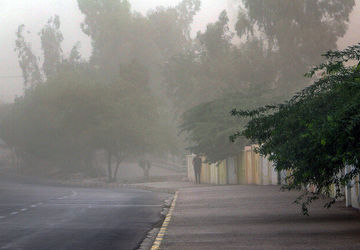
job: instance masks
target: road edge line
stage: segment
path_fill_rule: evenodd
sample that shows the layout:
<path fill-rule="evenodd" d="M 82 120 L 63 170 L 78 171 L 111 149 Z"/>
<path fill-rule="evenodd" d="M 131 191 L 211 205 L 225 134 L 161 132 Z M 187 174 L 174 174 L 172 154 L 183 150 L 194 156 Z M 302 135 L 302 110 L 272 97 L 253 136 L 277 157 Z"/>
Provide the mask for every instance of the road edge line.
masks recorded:
<path fill-rule="evenodd" d="M 170 208 L 158 233 L 156 238 L 155 239 L 151 248 L 151 250 L 157 250 L 159 249 L 164 237 L 167 230 L 167 228 L 171 220 L 172 215 L 175 208 L 176 203 L 178 195 L 178 191 L 176 191 Z"/>

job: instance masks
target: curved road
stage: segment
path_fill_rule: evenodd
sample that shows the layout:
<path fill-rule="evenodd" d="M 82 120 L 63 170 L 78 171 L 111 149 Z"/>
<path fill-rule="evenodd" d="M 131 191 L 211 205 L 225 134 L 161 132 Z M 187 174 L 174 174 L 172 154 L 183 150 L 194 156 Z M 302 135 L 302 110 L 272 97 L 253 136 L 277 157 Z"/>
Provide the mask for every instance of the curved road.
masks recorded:
<path fill-rule="evenodd" d="M 159 221 L 162 203 L 170 195 L 139 190 L 123 189 L 102 189 L 59 187 L 55 186 L 30 184 L 0 180 L 0 249 L 35 249 L 39 250 L 64 249 L 69 250 L 74 249 L 79 250 L 84 249 L 88 250 L 95 249 L 136 249 L 151 227 Z"/>

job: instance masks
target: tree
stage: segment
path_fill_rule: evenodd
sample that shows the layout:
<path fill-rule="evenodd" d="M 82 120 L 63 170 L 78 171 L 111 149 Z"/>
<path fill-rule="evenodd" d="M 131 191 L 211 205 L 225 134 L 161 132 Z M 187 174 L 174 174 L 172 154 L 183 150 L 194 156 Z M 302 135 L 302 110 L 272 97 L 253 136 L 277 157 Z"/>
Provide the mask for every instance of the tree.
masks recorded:
<path fill-rule="evenodd" d="M 217 22 L 213 23 L 207 25 L 207 29 L 204 33 L 198 32 L 197 37 L 202 45 L 204 45 L 204 48 L 207 54 L 211 59 L 215 59 L 218 56 L 222 56 L 228 52 L 232 46 L 231 40 L 233 36 L 228 25 L 229 19 L 225 10 L 220 13 Z"/>
<path fill-rule="evenodd" d="M 220 99 L 198 105 L 185 112 L 183 116 L 183 122 L 181 126 L 182 132 L 186 132 L 188 136 L 190 146 L 188 148 L 192 153 L 205 155 L 208 162 L 215 163 L 238 154 L 249 142 L 249 140 L 242 138 L 233 143 L 228 138 L 237 131 L 239 127 L 243 127 L 247 124 L 247 119 L 238 119 L 230 115 L 229 111 L 233 106 L 251 108 L 256 108 L 268 102 L 273 102 L 265 95 L 259 97 L 260 101 L 249 95 L 239 93 L 235 94 L 229 94 Z"/>
<path fill-rule="evenodd" d="M 103 0 L 99 1 L 95 0 L 78 0 L 78 5 L 80 10 L 85 16 L 84 22 L 81 25 L 82 31 L 91 38 L 93 50 L 90 60 L 90 63 L 102 71 L 105 79 L 110 77 L 116 75 L 122 58 L 128 48 L 131 44 L 130 38 L 132 30 L 131 31 L 132 16 L 130 10 L 130 3 L 126 0 Z"/>
<path fill-rule="evenodd" d="M 178 11 L 179 22 L 178 22 L 182 28 L 183 33 L 188 40 L 190 39 L 190 29 L 194 17 L 198 12 L 200 10 L 201 2 L 200 0 L 182 0 L 176 7 L 177 13 Z"/>
<path fill-rule="evenodd" d="M 151 168 L 151 161 L 145 156 L 144 156 L 140 158 L 138 162 L 138 166 L 142 169 L 144 174 L 144 178 L 147 179 L 149 178 L 149 172 Z"/>
<path fill-rule="evenodd" d="M 26 42 L 24 34 L 25 24 L 19 25 L 18 30 L 16 33 L 15 50 L 18 54 L 19 64 L 22 70 L 24 82 L 24 87 L 28 89 L 32 88 L 37 84 L 44 81 L 44 77 L 48 78 L 56 75 L 58 68 L 64 59 L 62 53 L 61 44 L 63 40 L 63 36 L 60 27 L 60 17 L 56 15 L 51 18 L 50 17 L 47 23 L 38 34 L 40 38 L 43 55 L 43 63 L 41 68 L 39 65 L 39 58 L 32 52 L 31 44 Z"/>
<path fill-rule="evenodd" d="M 247 140 L 239 141 L 235 146 L 227 138 L 238 129 L 238 121 L 230 116 L 229 111 L 234 106 L 253 108 L 271 101 L 276 95 L 262 86 L 266 79 L 273 76 L 272 58 L 264 53 L 262 42 L 257 39 L 253 39 L 240 46 L 233 45 L 231 40 L 233 35 L 228 24 L 229 20 L 225 11 L 223 11 L 216 22 L 208 25 L 206 31 L 197 35 L 198 44 L 186 53 L 175 57 L 169 62 L 165 73 L 168 84 L 168 93 L 176 105 L 177 113 L 181 115 L 181 131 L 188 137 L 190 146 L 187 148 L 194 153 L 206 155 L 208 161 L 213 162 L 220 161 L 241 151 Z M 262 93 L 258 92 L 261 86 Z"/>
<path fill-rule="evenodd" d="M 277 74 L 275 78 L 268 80 L 268 84 L 273 84 L 277 92 L 286 98 L 306 86 L 307 82 L 302 78 L 302 74 L 321 61 L 319 53 L 323 53 L 330 49 L 337 49 L 336 45 L 337 39 L 345 34 L 350 13 L 354 6 L 355 0 L 343 1 L 339 0 L 331 1 L 313 0 L 315 1 L 303 0 L 296 1 L 288 0 L 242 0 L 237 22 L 236 29 L 238 36 L 243 39 L 253 37 L 261 37 L 265 42 L 268 51 L 273 54 Z"/>
<path fill-rule="evenodd" d="M 57 73 L 57 69 L 63 60 L 62 55 L 62 51 L 61 44 L 63 40 L 63 36 L 60 30 L 60 17 L 56 15 L 52 18 L 50 18 L 39 34 L 41 40 L 41 44 L 42 48 L 44 61 L 42 66 L 45 76 L 48 78 L 55 75 Z"/>
<path fill-rule="evenodd" d="M 15 150 L 28 168 L 39 166 L 44 170 L 52 165 L 65 172 L 77 172 L 90 173 L 93 168 L 92 161 L 95 150 L 106 150 L 108 158 L 108 173 L 109 181 L 114 181 L 118 173 L 119 165 L 126 157 L 135 156 L 144 152 L 152 152 L 159 148 L 158 141 L 155 137 L 158 124 L 157 100 L 149 94 L 148 79 L 144 70 L 137 64 L 123 65 L 115 81 L 109 84 L 103 84 L 101 75 L 96 70 L 86 63 L 74 64 L 65 60 L 58 68 L 58 73 L 41 84 L 36 85 L 23 96 L 18 98 L 5 116 L 0 127 L 0 134 Z"/>
<path fill-rule="evenodd" d="M 232 43 L 232 39 L 233 35 L 230 31 L 229 20 L 225 11 L 223 11 L 216 22 L 207 25 L 207 29 L 203 33 L 199 32 L 193 46 L 181 54 L 173 57 L 167 64 L 164 73 L 168 95 L 175 105 L 177 114 L 180 114 L 193 107 L 200 104 L 223 98 L 223 96 L 233 93 L 251 94 L 255 96 L 264 94 L 258 92 L 267 92 L 269 95 L 271 88 L 266 86 L 267 81 L 276 77 L 274 66 L 274 59 L 270 53 L 266 53 L 264 47 L 264 43 L 261 39 L 254 38 L 241 45 L 236 45 Z M 277 96 L 276 92 L 272 91 L 272 96 Z"/>
<path fill-rule="evenodd" d="M 151 95 L 149 95 L 149 87 L 147 74 L 144 68 L 143 68 L 135 62 L 129 65 L 122 65 L 118 77 L 117 81 L 107 86 L 107 91 L 105 96 L 107 101 L 107 106 L 105 115 L 95 134 L 100 148 L 104 149 L 107 153 L 108 157 L 108 173 L 109 181 L 116 180 L 120 163 L 127 157 L 132 156 L 142 155 L 147 152 L 151 152 L 159 147 L 156 140 L 154 139 L 155 131 L 158 126 L 158 117 L 157 100 Z M 115 160 L 115 167 L 112 163 L 113 157 Z"/>
<path fill-rule="evenodd" d="M 232 107 L 228 99 L 223 99 L 221 100 L 217 100 L 210 102 L 201 104 L 185 112 L 183 116 L 183 123 L 181 127 L 183 132 L 187 132 L 190 146 L 188 149 L 193 153 L 205 155 L 208 162 L 217 162 L 237 154 L 243 146 L 244 141 L 237 141 L 237 144 L 231 143 L 228 139 L 230 135 L 234 133 L 239 123 L 226 112 L 226 107 Z"/>
<path fill-rule="evenodd" d="M 231 33 L 226 12 L 222 12 L 216 22 L 208 25 L 206 31 L 198 34 L 197 39 L 198 43 L 186 52 L 170 60 L 165 74 L 168 84 L 168 91 L 180 114 L 185 112 L 182 129 L 188 134 L 193 145 L 189 148 L 195 152 L 206 154 L 209 161 L 216 161 L 235 153 L 241 147 L 236 148 L 229 146 L 226 138 L 236 127 L 227 112 L 232 104 L 243 109 L 251 109 L 269 103 L 278 103 L 294 93 L 294 91 L 308 84 L 303 78 L 303 73 L 318 62 L 321 57 L 314 51 L 325 51 L 331 48 L 336 48 L 336 40 L 344 34 L 349 14 L 354 5 L 353 1 L 346 2 L 334 1 L 329 2 L 319 1 L 287 1 L 273 0 L 265 1 L 261 0 L 249 1 L 243 0 L 241 6 L 236 27 L 238 38 L 237 43 L 233 43 L 233 34 Z M 221 112 L 221 106 L 226 110 Z"/>
<path fill-rule="evenodd" d="M 302 204 L 303 213 L 308 214 L 307 205 L 324 194 L 329 194 L 331 185 L 336 186 L 336 197 L 329 203 L 324 205 L 328 207 L 341 195 L 340 186 L 348 184 L 360 171 L 359 159 L 360 136 L 359 132 L 360 124 L 360 44 L 348 48 L 342 51 L 329 51 L 324 55 L 327 61 L 312 69 L 307 76 L 313 76 L 322 73 L 321 77 L 311 85 L 300 92 L 287 102 L 277 105 L 265 106 L 261 108 L 249 111 L 239 110 L 233 110 L 233 115 L 252 118 L 245 129 L 232 137 L 233 140 L 242 135 L 260 145 L 258 151 L 274 162 L 277 170 L 291 170 L 291 175 L 289 179 L 289 184 L 284 187 L 290 189 L 299 189 L 310 184 L 316 186 L 316 192 L 304 191 L 303 195 L 298 198 L 297 202 Z M 352 166 L 352 170 L 344 175 L 338 175 L 347 166 Z"/>
<path fill-rule="evenodd" d="M 44 63 L 42 68 L 37 67 L 37 59 L 22 34 L 23 25 L 19 27 L 17 43 L 20 63 L 24 64 L 24 73 L 26 77 L 36 68 L 36 72 L 41 76 L 42 72 L 46 77 L 36 82 L 32 81 L 31 89 L 15 101 L 0 127 L 0 134 L 15 148 L 17 153 L 26 165 L 30 167 L 41 165 L 44 169 L 52 165 L 67 172 L 76 171 L 87 172 L 92 169 L 92 161 L 95 150 L 106 150 L 108 157 L 108 173 L 109 181 L 115 181 L 118 171 L 119 165 L 124 158 L 150 152 L 155 152 L 159 149 L 165 150 L 165 146 L 159 138 L 159 134 L 165 134 L 160 130 L 158 104 L 157 100 L 150 90 L 148 69 L 134 60 L 126 63 L 119 62 L 116 66 L 108 64 L 100 67 L 97 60 L 104 60 L 110 49 L 117 49 L 112 47 L 107 48 L 97 47 L 90 63 L 82 60 L 78 48 L 79 44 L 75 45 L 67 58 L 62 54 L 61 43 L 63 39 L 60 29 L 60 19 L 56 16 L 50 19 L 39 34 L 41 40 L 44 59 Z M 110 7 L 107 3 L 103 7 L 107 11 L 111 12 Z M 115 16 L 110 16 L 116 20 L 108 19 L 107 24 L 117 20 Z M 86 30 L 95 36 L 96 30 Z M 118 9 L 126 8 L 125 1 Z M 134 16 L 132 24 L 138 22 Z M 104 32 L 105 27 L 101 27 L 99 31 Z M 111 72 L 111 78 L 105 75 Z M 115 23 L 119 26 L 125 23 Z M 30 54 L 32 60 L 27 60 Z"/>
<path fill-rule="evenodd" d="M 160 116 L 159 120 L 163 123 L 157 126 L 161 128 L 167 128 L 163 130 L 156 130 L 152 131 L 158 135 L 153 137 L 161 142 L 166 141 L 175 146 L 178 144 L 172 131 L 175 131 L 176 122 L 169 122 L 171 103 L 164 97 L 162 87 L 164 63 L 172 56 L 181 52 L 188 46 L 189 39 L 187 34 L 193 17 L 198 10 L 200 4 L 198 0 L 185 0 L 177 6 L 170 8 L 157 8 L 146 16 L 137 13 L 131 12 L 128 1 L 92 1 L 78 0 L 79 8 L 85 16 L 85 20 L 82 26 L 83 31 L 91 38 L 93 45 L 93 53 L 90 60 L 90 64 L 95 68 L 100 69 L 99 73 L 103 75 L 103 82 L 110 85 L 118 80 L 119 73 L 121 78 L 130 76 L 126 70 L 128 65 L 137 64 L 145 72 L 149 86 L 144 89 L 149 92 L 145 95 L 150 95 L 161 100 L 163 105 L 157 105 Z M 138 71 L 133 67 L 131 67 L 132 72 Z M 162 146 L 161 147 L 165 151 L 169 150 Z"/>
<path fill-rule="evenodd" d="M 23 32 L 26 25 L 20 25 L 16 33 L 15 50 L 18 54 L 19 65 L 22 71 L 23 78 L 24 82 L 24 88 L 31 88 L 38 83 L 42 81 L 42 77 L 38 63 L 38 59 L 37 58 L 32 51 L 30 44 L 26 42 Z"/>
<path fill-rule="evenodd" d="M 180 54 L 174 56 L 168 61 L 164 72 L 167 89 L 167 93 L 172 101 L 175 105 L 176 113 L 180 114 L 192 107 L 205 102 L 208 102 L 220 97 L 227 82 L 224 82 L 223 76 L 230 71 L 228 67 L 234 68 L 231 64 L 234 58 L 231 54 L 233 46 L 231 44 L 227 17 L 226 12 L 222 12 L 219 17 L 219 20 L 213 24 L 208 24 L 206 32 L 197 34 L 197 43 Z M 202 94 L 206 90 L 207 95 Z"/>
<path fill-rule="evenodd" d="M 63 69 L 61 74 L 57 77 L 35 86 L 22 97 L 17 98 L 11 107 L 10 111 L 4 119 L 1 125 L 1 134 L 10 145 L 15 148 L 18 155 L 24 162 L 26 166 L 33 167 L 41 164 L 46 166 L 53 165 L 67 170 L 71 172 L 73 168 L 81 169 L 87 165 L 83 161 L 88 155 L 90 148 L 90 138 L 88 132 L 90 126 L 94 125 L 98 103 L 93 101 L 98 99 L 96 87 L 88 72 L 81 74 L 71 69 Z"/>
<path fill-rule="evenodd" d="M 192 41 L 190 35 L 191 26 L 194 17 L 200 9 L 200 0 L 184 0 L 177 5 L 178 6 L 168 8 L 158 7 L 154 10 L 149 12 L 147 16 L 151 29 L 152 37 L 156 44 L 162 56 L 162 61 L 165 61 L 176 55 L 180 54 L 190 47 Z"/>

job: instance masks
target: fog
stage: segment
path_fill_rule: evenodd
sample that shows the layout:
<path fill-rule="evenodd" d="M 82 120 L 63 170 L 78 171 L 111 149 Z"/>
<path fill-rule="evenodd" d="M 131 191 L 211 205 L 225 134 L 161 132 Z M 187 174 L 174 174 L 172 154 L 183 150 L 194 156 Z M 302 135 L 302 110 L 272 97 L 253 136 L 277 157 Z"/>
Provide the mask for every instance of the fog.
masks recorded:
<path fill-rule="evenodd" d="M 344 207 L 360 208 L 360 0 L 0 0 L 0 249 L 160 249 L 213 249 L 217 247 L 263 249 L 269 248 L 360 249 L 358 214 Z M 314 210 L 315 220 L 298 215 L 312 215 Z M 335 208 L 325 213 L 323 208 Z"/>
<path fill-rule="evenodd" d="M 34 173 L 57 178 L 92 178 L 111 181 L 126 181 L 153 176 L 185 176 L 186 153 L 200 153 L 213 162 L 228 158 L 250 142 L 246 140 L 233 144 L 227 139 L 246 124 L 247 120 L 235 120 L 228 113 L 234 108 L 252 109 L 263 105 L 283 102 L 312 82 L 302 76 L 322 60 L 321 55 L 328 50 L 343 49 L 360 41 L 359 4 L 352 1 L 341 3 L 336 1 L 328 5 L 316 1 L 313 5 L 303 1 L 276 6 L 277 1 L 265 3 L 247 1 L 225 0 L 214 1 L 206 0 L 119 1 L 3 0 L 0 4 L 0 24 L 1 28 L 0 75 L 1 126 L 0 134 L 5 150 L 3 162 L 26 173 Z M 261 8 L 269 8 L 270 13 L 280 13 L 268 16 Z M 151 172 L 148 165 L 154 164 Z"/>
<path fill-rule="evenodd" d="M 29 39 L 33 46 L 35 51 L 40 52 L 40 46 L 39 39 L 36 35 L 46 22 L 48 18 L 56 14 L 60 16 L 62 23 L 62 31 L 64 35 L 63 49 L 67 53 L 77 41 L 81 42 L 80 52 L 85 57 L 91 56 L 91 48 L 90 39 L 82 33 L 80 27 L 83 17 L 77 6 L 76 0 L 69 0 L 65 1 L 57 0 L 50 1 L 44 0 L 36 0 L 32 1 L 20 0 L 2 0 L 0 4 L 0 24 L 1 28 L 0 38 L 2 49 L 0 53 L 0 100 L 3 102 L 11 102 L 16 95 L 21 95 L 23 90 L 22 86 L 21 71 L 19 67 L 14 47 L 15 32 L 20 24 L 26 24 L 27 29 L 31 32 Z M 192 36 L 195 36 L 198 30 L 204 31 L 206 24 L 215 21 L 222 10 L 227 9 L 232 25 L 236 23 L 238 2 L 231 0 L 225 0 L 211 1 L 203 0 L 201 9 L 196 15 L 192 24 Z M 351 44 L 356 43 L 359 35 L 355 31 L 360 28 L 360 22 L 357 17 L 360 12 L 359 4 L 357 4 L 352 12 L 350 16 L 350 25 L 344 37 L 340 38 L 338 44 L 341 49 Z M 179 3 L 181 0 L 165 0 L 153 1 L 131 0 L 132 11 L 138 11 L 145 15 L 150 9 L 154 9 L 157 6 L 173 6 Z"/>
<path fill-rule="evenodd" d="M 91 48 L 90 39 L 81 32 L 80 25 L 83 19 L 83 14 L 78 10 L 77 0 L 68 0 L 64 1 L 58 0 L 36 0 L 32 1 L 22 0 L 2 0 L 0 3 L 0 23 L 1 29 L 0 38 L 2 49 L 0 53 L 0 91 L 0 100 L 4 102 L 11 102 L 16 95 L 21 95 L 23 90 L 22 86 L 21 71 L 19 67 L 17 57 L 14 51 L 15 45 L 15 32 L 20 24 L 25 24 L 27 30 L 32 33 L 28 36 L 28 41 L 32 43 L 33 48 L 38 54 L 40 51 L 40 42 L 37 34 L 46 22 L 48 18 L 55 15 L 59 15 L 61 19 L 61 29 L 64 35 L 63 49 L 65 53 L 68 53 L 74 44 L 79 41 L 81 42 L 80 52 L 86 58 L 90 56 L 91 52 Z M 195 36 L 198 30 L 205 30 L 206 24 L 216 20 L 218 15 L 223 9 L 227 9 L 231 15 L 236 15 L 236 9 L 232 8 L 237 4 L 229 0 L 221 0 L 217 1 L 203 1 L 201 10 L 195 17 L 192 27 L 192 35 Z M 160 6 L 170 7 L 178 4 L 181 0 L 157 0 L 153 1 L 133 0 L 130 1 L 133 11 L 141 12 L 144 16 L 150 10 Z"/>

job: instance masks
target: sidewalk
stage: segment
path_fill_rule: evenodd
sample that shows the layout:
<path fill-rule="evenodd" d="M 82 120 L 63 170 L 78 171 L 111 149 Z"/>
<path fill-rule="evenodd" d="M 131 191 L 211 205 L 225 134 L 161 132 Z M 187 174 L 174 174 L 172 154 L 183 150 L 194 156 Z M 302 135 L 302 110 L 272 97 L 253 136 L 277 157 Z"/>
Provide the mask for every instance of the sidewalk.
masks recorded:
<path fill-rule="evenodd" d="M 190 187 L 179 190 L 176 205 L 164 239 L 161 244 L 160 249 L 278 249 L 360 249 L 360 213 L 353 209 L 344 207 L 343 203 L 335 204 L 330 210 L 322 207 L 323 201 L 318 202 L 310 208 L 310 217 L 300 215 L 300 207 L 291 203 L 298 195 L 294 192 L 279 192 L 279 186 L 237 186 Z"/>

